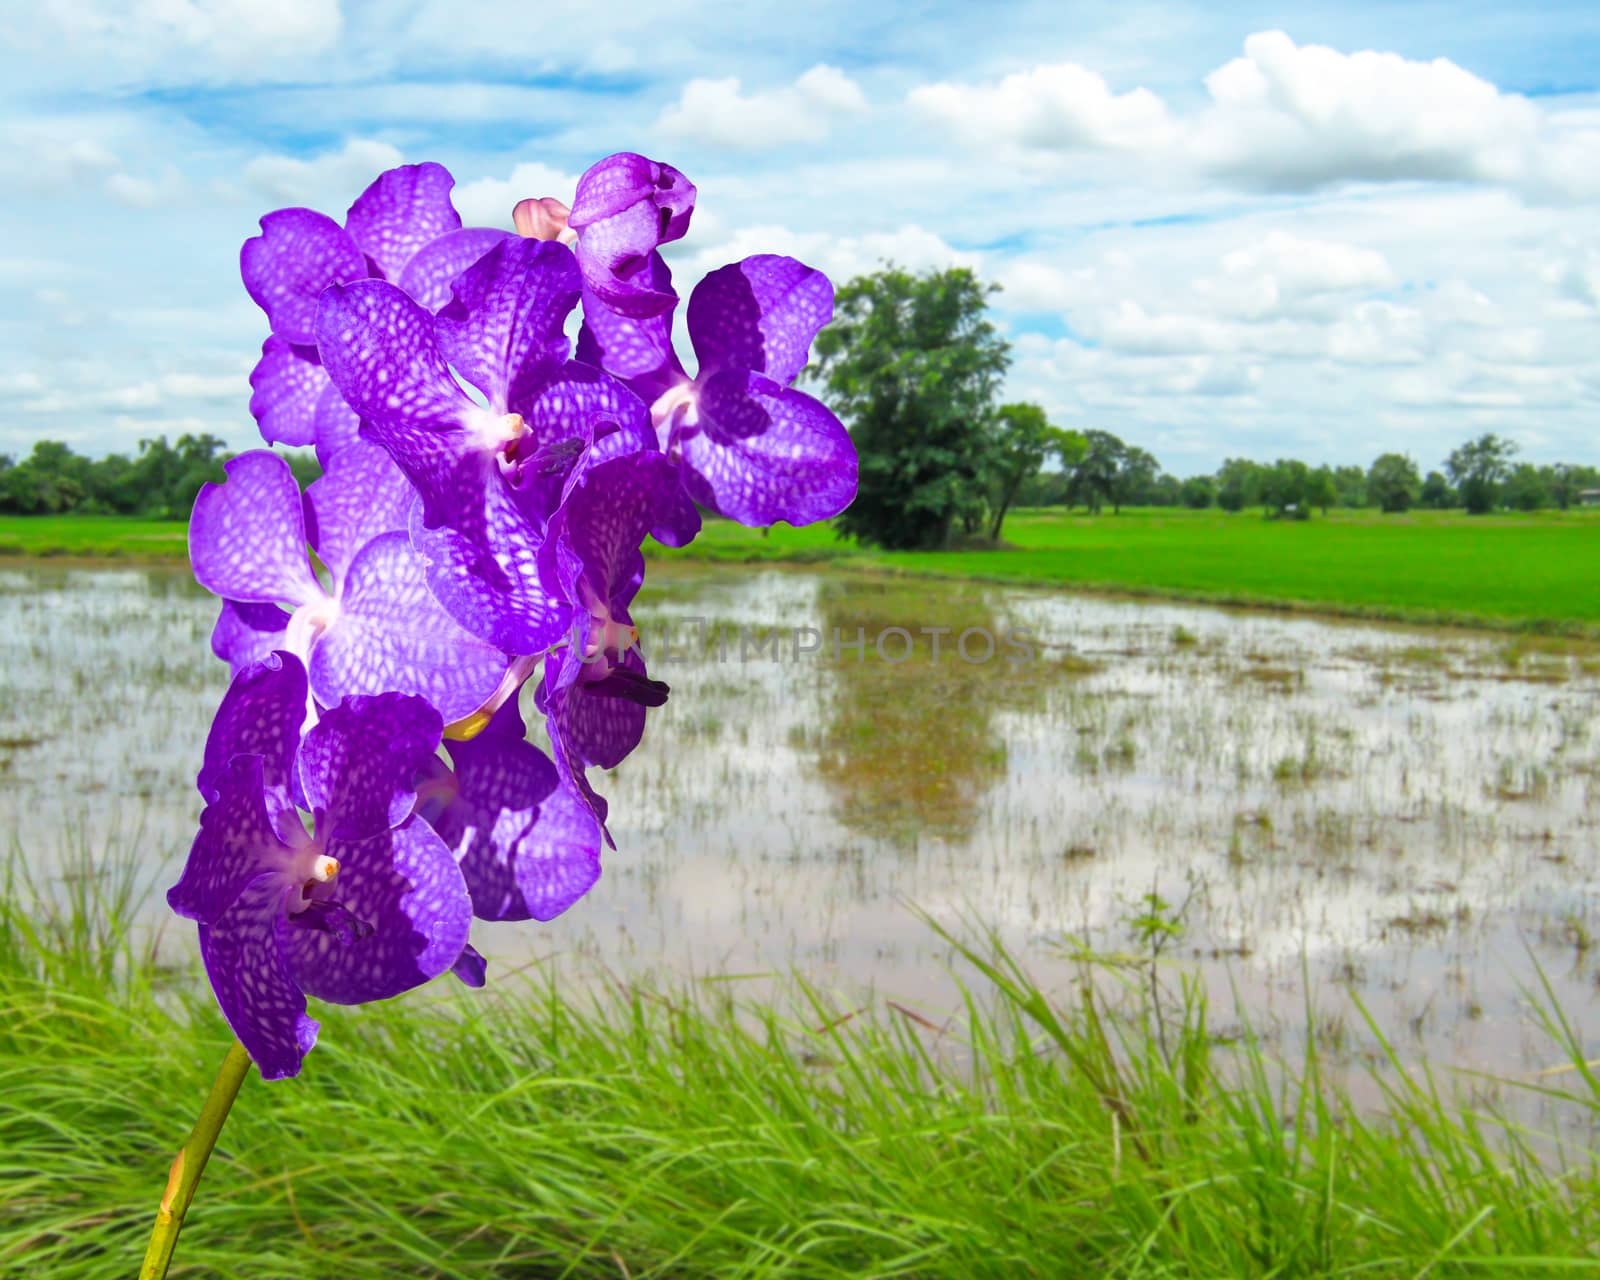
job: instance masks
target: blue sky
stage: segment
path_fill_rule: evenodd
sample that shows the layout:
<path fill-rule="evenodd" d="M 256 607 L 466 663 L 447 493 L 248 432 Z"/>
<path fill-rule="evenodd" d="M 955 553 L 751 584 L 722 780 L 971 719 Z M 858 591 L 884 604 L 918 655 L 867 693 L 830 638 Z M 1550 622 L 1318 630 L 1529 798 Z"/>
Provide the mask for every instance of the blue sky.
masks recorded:
<path fill-rule="evenodd" d="M 266 327 L 237 280 L 237 251 L 264 211 L 300 203 L 339 215 L 373 176 L 392 164 L 433 158 L 451 167 L 467 222 L 504 224 L 523 195 L 569 196 L 577 174 L 607 152 L 633 149 L 678 165 L 701 190 L 693 228 L 671 257 L 683 293 L 702 272 L 754 252 L 790 252 L 841 280 L 890 260 L 916 268 L 966 264 L 1005 287 L 994 305 L 1014 348 L 1008 394 L 1041 402 L 1060 425 L 1105 427 L 1147 447 L 1179 475 L 1209 469 L 1231 454 L 1358 463 L 1395 448 L 1432 467 L 1462 438 L 1488 429 L 1510 434 L 1531 460 L 1600 460 L 1600 5 L 1548 6 L 1536 17 L 1499 5 L 857 4 L 669 4 L 611 5 L 599 19 L 566 7 L 405 0 L 48 0 L 0 20 L 0 95 L 7 123 L 0 179 L 0 452 L 24 453 L 37 438 L 65 439 L 87 454 L 134 450 L 140 437 L 207 429 L 244 448 L 253 438 L 246 382 Z"/>

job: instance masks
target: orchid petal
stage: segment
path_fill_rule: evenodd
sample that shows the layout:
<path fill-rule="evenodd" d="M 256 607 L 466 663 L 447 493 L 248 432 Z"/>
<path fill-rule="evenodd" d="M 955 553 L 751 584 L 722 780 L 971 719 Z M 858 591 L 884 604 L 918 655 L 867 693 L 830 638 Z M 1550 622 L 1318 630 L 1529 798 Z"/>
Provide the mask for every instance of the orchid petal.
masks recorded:
<path fill-rule="evenodd" d="M 436 312 L 450 301 L 453 285 L 457 278 L 501 242 L 513 234 L 497 228 L 473 227 L 447 232 L 419 249 L 407 264 L 398 281 L 400 288 L 426 309 Z"/>
<path fill-rule="evenodd" d="M 224 600 L 211 636 L 211 647 L 213 654 L 229 665 L 231 676 L 236 676 L 249 665 L 260 661 L 276 650 L 284 649 L 290 615 L 276 606 Z"/>
<path fill-rule="evenodd" d="M 457 483 L 456 472 L 476 451 L 464 426 L 485 414 L 459 387 L 433 339 L 433 316 L 394 286 L 378 281 L 367 281 L 326 291 L 319 308 L 317 324 L 319 354 L 342 398 L 363 420 L 362 435 L 386 447 L 420 492 L 433 523 Z"/>
<path fill-rule="evenodd" d="M 309 540 L 333 576 L 335 584 L 341 588 L 356 552 L 381 534 L 406 530 L 409 512 L 416 495 L 408 479 L 382 446 L 359 440 L 334 456 L 323 475 L 311 484 L 304 495 Z"/>
<path fill-rule="evenodd" d="M 364 936 L 347 941 L 322 930 L 296 926 L 292 917 L 280 921 L 278 934 L 293 977 L 308 994 L 334 1003 L 354 1004 L 393 997 L 443 974 L 458 962 L 468 942 L 472 908 L 461 871 L 446 845 L 427 824 L 413 817 L 395 830 L 381 830 L 363 839 L 334 838 L 325 849 L 340 865 L 336 878 L 309 891 L 312 898 L 336 903 L 369 928 Z"/>
<path fill-rule="evenodd" d="M 306 550 L 307 541 L 300 490 L 286 461 L 268 450 L 252 450 L 225 463 L 226 483 L 206 483 L 197 495 L 189 527 L 189 551 L 195 576 L 201 585 L 218 596 L 242 602 L 298 605 L 323 598 L 325 594 L 312 572 Z"/>
<path fill-rule="evenodd" d="M 444 726 L 438 711 L 418 697 L 387 693 L 375 696 L 351 697 L 325 713 L 303 738 L 299 756 L 299 771 L 308 805 L 317 816 L 317 838 L 358 840 L 404 823 L 415 801 L 414 781 L 424 761 L 434 754 Z"/>
<path fill-rule="evenodd" d="M 277 937 L 290 887 L 280 874 L 270 873 L 254 878 L 224 915 L 200 929 L 200 948 L 206 971 L 225 1019 L 266 1080 L 296 1076 L 304 1058 L 314 1045 L 320 1025 L 306 1014 L 306 998 L 290 972 Z"/>
<path fill-rule="evenodd" d="M 440 310 L 433 331 L 441 356 L 486 395 L 496 411 L 503 411 L 520 388 L 533 389 L 568 358 L 570 345 L 562 329 L 579 296 L 579 275 L 572 252 L 559 243 L 507 237 L 455 280 L 452 301 Z"/>
<path fill-rule="evenodd" d="M 343 587 L 338 618 L 312 645 L 309 669 L 312 690 L 321 704 L 330 706 L 351 695 L 395 692 L 427 699 L 446 723 L 473 713 L 497 690 L 507 667 L 506 654 L 455 624 L 427 587 L 424 563 L 405 532 L 390 532 L 367 543 L 351 561 Z"/>
<path fill-rule="evenodd" d="M 687 306 L 687 327 L 698 361 L 698 377 L 703 381 L 722 368 L 745 369 L 760 373 L 784 385 L 791 384 L 807 363 L 811 341 L 833 315 L 833 286 L 824 274 L 792 258 L 775 255 L 756 255 L 707 274 L 694 289 Z"/>
<path fill-rule="evenodd" d="M 241 274 L 248 293 L 266 313 L 274 335 L 291 343 L 315 344 L 314 326 L 318 297 L 327 286 L 364 278 L 368 273 L 366 260 L 357 244 L 338 224 L 324 214 L 305 208 L 289 208 L 273 212 L 260 219 L 262 234 L 245 241 L 240 254 Z"/>
<path fill-rule="evenodd" d="M 582 295 L 583 324 L 578 337 L 575 358 L 623 379 L 646 404 L 650 404 L 675 385 L 688 380 L 672 344 L 672 324 L 676 300 L 652 315 L 636 318 L 608 307 L 591 289 L 585 288 Z M 653 253 L 637 278 L 653 292 L 672 293 L 671 273 L 659 253 Z"/>
<path fill-rule="evenodd" d="M 438 237 L 461 228 L 461 220 L 449 197 L 455 180 L 446 168 L 434 162 L 398 166 L 383 173 L 358 197 L 347 212 L 345 230 L 386 280 L 398 282 L 407 264 L 418 251 Z"/>
<path fill-rule="evenodd" d="M 841 512 L 856 496 L 857 458 L 851 439 L 838 419 L 821 402 L 759 374 L 730 368 L 714 375 L 699 388 L 697 426 L 682 431 L 676 442 L 686 471 L 684 481 L 691 498 L 727 517 L 749 526 L 763 526 L 782 520 L 798 526 L 829 518 Z"/>
<path fill-rule="evenodd" d="M 273 817 L 294 806 L 300 794 L 295 785 L 295 759 L 307 713 L 307 676 L 301 662 L 288 653 L 273 653 L 236 674 L 219 706 L 208 734 L 197 786 L 208 802 L 216 799 L 221 782 L 237 756 L 257 757 L 262 761 L 258 775 Z"/>
<path fill-rule="evenodd" d="M 295 345 L 273 335 L 263 344 L 261 357 L 250 375 L 252 395 L 248 406 L 265 442 L 301 447 L 313 444 L 316 439 L 315 411 L 319 396 L 330 384 L 314 347 Z"/>
<path fill-rule="evenodd" d="M 209 800 L 201 816 L 200 827 L 178 881 L 167 893 L 168 904 L 175 913 L 204 924 L 216 922 L 255 878 L 268 871 L 282 871 L 290 855 L 280 838 L 269 813 L 263 781 L 262 757 L 254 755 L 236 755 L 215 766 L 207 780 L 210 785 L 202 790 Z"/>

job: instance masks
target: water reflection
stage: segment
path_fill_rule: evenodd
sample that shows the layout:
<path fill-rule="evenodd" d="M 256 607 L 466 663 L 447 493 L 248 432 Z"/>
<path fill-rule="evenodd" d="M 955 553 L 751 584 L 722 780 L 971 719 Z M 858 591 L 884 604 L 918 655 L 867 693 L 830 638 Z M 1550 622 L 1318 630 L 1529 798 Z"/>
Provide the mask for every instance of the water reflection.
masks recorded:
<path fill-rule="evenodd" d="M 1600 977 L 1600 654 L 1590 646 L 1480 634 L 1417 631 L 980 587 L 862 579 L 832 571 L 656 566 L 636 611 L 648 641 L 675 626 L 680 643 L 651 653 L 651 669 L 674 686 L 638 753 L 599 785 L 611 800 L 618 846 L 592 895 L 555 923 L 487 928 L 476 941 L 502 969 L 562 951 L 598 959 L 614 970 L 771 971 L 797 967 L 821 982 L 941 1004 L 951 999 L 944 950 L 903 905 L 909 899 L 948 921 L 981 919 L 1055 981 L 1067 982 L 1070 939 L 1115 952 L 1137 945 L 1129 923 L 1146 893 L 1188 903 L 1180 957 L 1211 979 L 1223 1027 L 1236 991 L 1256 1024 L 1292 1048 L 1305 1028 L 1304 973 L 1321 992 L 1314 1030 L 1329 1048 L 1359 1054 L 1365 1035 L 1341 992 L 1352 992 L 1416 1054 L 1496 1071 L 1540 1067 L 1521 994 L 1541 964 L 1576 1022 L 1583 1023 Z M 0 574 L 0 825 L 39 864 L 83 846 L 133 848 L 164 884 L 191 840 L 199 805 L 192 778 L 224 674 L 205 649 L 215 605 L 175 571 L 20 569 Z M 935 661 L 924 627 L 1031 630 L 1039 659 L 1031 663 Z M 737 634 L 799 628 L 869 637 L 868 653 L 765 649 L 741 661 Z M 906 662 L 879 661 L 871 637 L 897 626 L 917 638 Z M 736 637 L 725 652 L 680 641 L 697 629 Z"/>

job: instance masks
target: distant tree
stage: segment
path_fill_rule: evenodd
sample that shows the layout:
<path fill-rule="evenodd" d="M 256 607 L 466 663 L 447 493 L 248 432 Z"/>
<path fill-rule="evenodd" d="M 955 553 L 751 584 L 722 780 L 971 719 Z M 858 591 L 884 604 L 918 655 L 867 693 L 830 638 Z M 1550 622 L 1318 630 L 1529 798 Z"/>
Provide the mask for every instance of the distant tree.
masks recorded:
<path fill-rule="evenodd" d="M 815 339 L 816 371 L 831 404 L 849 427 L 861 461 L 858 497 L 837 522 L 841 532 L 887 548 L 937 547 L 946 544 L 955 523 L 982 509 L 994 395 L 1009 362 L 1008 346 L 986 314 L 988 296 L 997 290 L 964 268 L 916 275 L 891 267 L 849 282 L 837 292 L 834 320 Z"/>
<path fill-rule="evenodd" d="M 1402 513 L 1409 510 L 1422 494 L 1422 481 L 1415 463 L 1408 456 L 1392 452 L 1380 455 L 1372 464 L 1367 476 L 1366 489 L 1368 494 L 1384 513 Z"/>
<path fill-rule="evenodd" d="M 1215 480 L 1209 476 L 1200 475 L 1187 478 L 1182 483 L 1180 491 L 1180 500 L 1185 507 L 1197 510 L 1209 508 L 1215 503 L 1217 496 L 1217 488 Z"/>
<path fill-rule="evenodd" d="M 1175 507 L 1181 504 L 1181 482 L 1178 477 L 1161 470 L 1147 488 L 1142 500 L 1145 505 L 1160 507 Z"/>
<path fill-rule="evenodd" d="M 1160 472 L 1159 462 L 1149 453 L 1138 446 L 1123 445 L 1112 480 L 1110 496 L 1115 514 L 1119 514 L 1123 505 L 1138 505 L 1149 501 Z"/>
<path fill-rule="evenodd" d="M 1226 511 L 1237 512 L 1261 502 L 1264 470 L 1259 463 L 1243 458 L 1230 458 L 1225 460 L 1217 475 L 1217 505 Z"/>
<path fill-rule="evenodd" d="M 989 537 L 997 542 L 1000 538 L 1004 519 L 1024 482 L 1036 474 L 1055 444 L 1055 437 L 1061 433 L 1051 426 L 1043 408 L 1033 403 L 1011 403 L 1000 406 L 994 416 L 994 440 L 990 452 L 990 467 L 992 479 Z"/>
<path fill-rule="evenodd" d="M 1456 495 L 1445 476 L 1440 471 L 1430 471 L 1422 483 L 1420 491 L 1420 504 L 1427 509 L 1442 510 L 1453 507 L 1456 503 Z"/>
<path fill-rule="evenodd" d="M 1325 465 L 1313 470 L 1309 476 L 1305 494 L 1305 500 L 1308 506 L 1317 507 L 1325 517 L 1331 507 L 1339 503 L 1339 493 L 1335 475 L 1331 468 Z"/>
<path fill-rule="evenodd" d="M 0 481 L 4 488 L 0 503 L 6 510 L 19 514 L 57 514 L 77 508 L 86 496 L 88 468 L 87 460 L 74 455 L 68 446 L 59 442 L 45 440 L 37 442 L 23 461 L 5 471 Z"/>
<path fill-rule="evenodd" d="M 1552 499 L 1543 470 L 1530 463 L 1520 463 L 1512 469 L 1504 484 L 1504 499 L 1509 506 L 1522 511 L 1534 511 L 1550 506 Z"/>
<path fill-rule="evenodd" d="M 1279 459 L 1262 475 L 1261 498 L 1273 518 L 1287 518 L 1304 519 L 1309 515 L 1307 497 L 1311 473 L 1307 463 L 1294 459 Z"/>
<path fill-rule="evenodd" d="M 1493 433 L 1488 433 L 1455 449 L 1445 461 L 1445 471 L 1457 490 L 1462 503 L 1470 514 L 1481 514 L 1492 510 L 1499 499 L 1501 487 L 1509 475 L 1510 461 L 1517 451 L 1516 444 Z"/>
<path fill-rule="evenodd" d="M 1084 447 L 1073 468 L 1070 492 L 1072 504 L 1083 503 L 1092 514 L 1097 514 L 1105 503 L 1114 501 L 1118 475 L 1127 447 L 1118 437 L 1106 431 L 1092 429 L 1083 433 Z"/>
<path fill-rule="evenodd" d="M 1579 493 L 1584 489 L 1590 487 L 1592 482 L 1585 479 L 1584 472 L 1594 469 L 1574 466 L 1566 463 L 1557 463 L 1540 467 L 1540 475 L 1551 502 L 1562 511 L 1568 510 L 1578 499 Z"/>
<path fill-rule="evenodd" d="M 1367 506 L 1370 500 L 1366 488 L 1367 473 L 1359 466 L 1346 464 L 1334 468 L 1333 475 L 1339 493 L 1338 504 L 1348 508 L 1361 508 Z"/>

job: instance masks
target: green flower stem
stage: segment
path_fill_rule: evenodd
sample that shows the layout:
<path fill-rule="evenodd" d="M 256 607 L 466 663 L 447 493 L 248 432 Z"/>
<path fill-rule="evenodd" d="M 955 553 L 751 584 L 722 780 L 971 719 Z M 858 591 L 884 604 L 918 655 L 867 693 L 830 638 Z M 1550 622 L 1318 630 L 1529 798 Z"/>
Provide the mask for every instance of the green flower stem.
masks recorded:
<path fill-rule="evenodd" d="M 224 1060 L 190 1136 L 174 1159 L 138 1280 L 165 1280 L 172 1259 L 185 1214 L 193 1198 L 198 1183 L 234 1100 L 252 1064 L 247 1051 L 236 1039 Z"/>

